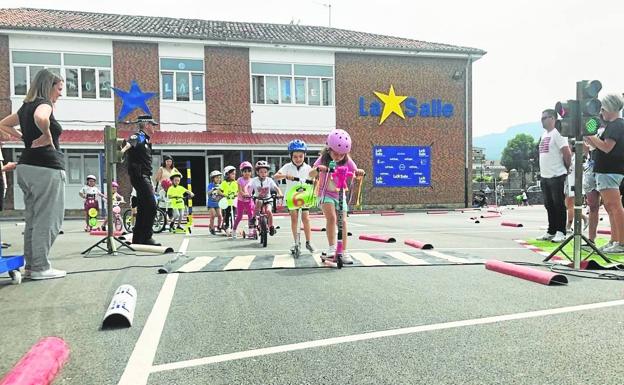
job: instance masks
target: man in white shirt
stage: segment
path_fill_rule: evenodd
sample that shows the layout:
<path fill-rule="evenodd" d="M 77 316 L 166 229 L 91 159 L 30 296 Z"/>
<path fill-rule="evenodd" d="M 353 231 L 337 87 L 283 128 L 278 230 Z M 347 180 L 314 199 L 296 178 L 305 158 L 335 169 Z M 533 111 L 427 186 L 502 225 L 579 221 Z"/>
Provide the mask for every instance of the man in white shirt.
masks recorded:
<path fill-rule="evenodd" d="M 565 196 L 564 187 L 566 178 L 571 162 L 571 151 L 566 138 L 562 137 L 558 130 L 555 129 L 555 124 L 557 117 L 555 110 L 551 109 L 543 110 L 541 119 L 542 125 L 545 130 L 540 139 L 539 146 L 539 161 L 541 181 L 541 187 L 544 199 L 544 205 L 548 214 L 548 228 L 547 233 L 537 239 L 544 240 L 550 240 L 554 242 L 561 242 L 565 240 L 566 228 L 566 217 Z"/>

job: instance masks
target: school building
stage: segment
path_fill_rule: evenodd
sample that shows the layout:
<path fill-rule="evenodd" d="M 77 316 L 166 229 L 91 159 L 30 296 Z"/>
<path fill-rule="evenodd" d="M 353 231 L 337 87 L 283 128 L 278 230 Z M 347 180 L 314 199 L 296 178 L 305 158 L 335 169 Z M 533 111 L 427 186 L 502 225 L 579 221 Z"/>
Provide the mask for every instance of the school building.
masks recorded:
<path fill-rule="evenodd" d="M 65 94 L 57 103 L 55 115 L 64 129 L 60 145 L 67 161 L 66 209 L 83 208 L 78 192 L 89 173 L 103 179 L 103 126 L 116 124 L 122 135 L 128 135 L 128 125 L 117 121 L 123 103 L 111 87 L 127 92 L 135 81 L 143 92 L 156 94 L 146 102 L 154 118 L 161 123 L 153 138 L 155 171 L 165 153 L 174 157 L 176 167 L 184 172 L 190 160 L 194 190 L 204 189 L 210 171 L 232 164 L 237 167 L 242 160 L 267 160 L 275 171 L 289 160 L 285 145 L 296 137 L 308 142 L 311 163 L 325 144 L 326 135 L 334 128 L 346 129 L 353 139 L 352 157 L 367 173 L 363 190 L 365 207 L 424 207 L 436 205 L 462 206 L 471 201 L 471 150 L 472 64 L 486 53 L 479 49 L 326 27 L 181 19 L 24 8 L 0 9 L 0 117 L 18 110 L 36 72 L 45 67 L 65 77 Z M 23 198 L 10 172 L 5 208 L 23 209 Z M 3 138 L 3 150 L 6 160 L 18 160 L 23 144 Z M 122 165 L 115 170 L 125 196 L 129 195 L 129 182 Z M 206 197 L 198 193 L 193 205 L 203 205 Z M 122 120 L 129 121 L 144 112 L 136 110 Z"/>

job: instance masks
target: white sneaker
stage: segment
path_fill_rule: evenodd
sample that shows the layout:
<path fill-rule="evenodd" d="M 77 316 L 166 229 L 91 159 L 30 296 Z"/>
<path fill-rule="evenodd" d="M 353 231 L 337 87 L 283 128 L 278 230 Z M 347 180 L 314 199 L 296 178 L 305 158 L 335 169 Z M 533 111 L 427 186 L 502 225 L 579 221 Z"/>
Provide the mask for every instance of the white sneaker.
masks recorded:
<path fill-rule="evenodd" d="M 232 238 L 233 240 L 237 239 L 237 231 L 233 231 L 232 234 Z"/>
<path fill-rule="evenodd" d="M 43 280 L 50 279 L 61 278 L 66 276 L 66 271 L 59 270 L 51 268 L 50 269 L 43 271 L 31 271 L 30 279 L 35 280 Z"/>
<path fill-rule="evenodd" d="M 613 242 L 612 246 L 603 250 L 601 250 L 605 253 L 612 254 L 619 254 L 624 253 L 624 245 L 622 245 L 618 242 Z"/>
<path fill-rule="evenodd" d="M 558 243 L 563 242 L 566 238 L 566 236 L 561 232 L 559 230 L 551 240 L 553 242 Z"/>
<path fill-rule="evenodd" d="M 335 254 L 336 250 L 336 246 L 335 245 L 331 245 L 324 254 L 329 257 L 333 257 Z"/>
<path fill-rule="evenodd" d="M 598 248 L 599 250 L 604 252 L 607 249 L 611 247 L 612 247 L 615 242 L 611 240 L 608 240 L 610 241 L 606 244 Z"/>
<path fill-rule="evenodd" d="M 347 253 L 346 253 L 341 256 L 343 264 L 349 264 L 349 265 L 353 264 L 353 259 L 351 255 Z"/>
<path fill-rule="evenodd" d="M 555 235 L 553 234 L 545 233 L 545 234 L 535 239 L 540 240 L 551 240 L 553 239 Z"/>

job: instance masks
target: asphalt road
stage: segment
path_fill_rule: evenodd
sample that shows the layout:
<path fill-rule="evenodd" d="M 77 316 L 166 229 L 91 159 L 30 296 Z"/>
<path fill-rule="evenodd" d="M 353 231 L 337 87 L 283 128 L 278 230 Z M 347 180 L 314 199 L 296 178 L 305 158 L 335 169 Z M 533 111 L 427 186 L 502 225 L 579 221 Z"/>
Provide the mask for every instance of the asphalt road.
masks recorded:
<path fill-rule="evenodd" d="M 539 262 L 542 257 L 513 241 L 541 235 L 546 213 L 540 206 L 504 210 L 502 218 L 480 219 L 479 225 L 468 219 L 478 214 L 453 212 L 443 215 L 415 213 L 398 216 L 351 216 L 349 249 L 357 255 L 356 266 L 342 269 L 316 268 L 314 256 L 303 256 L 291 269 L 271 268 L 284 262 L 290 243 L 287 219 L 275 219 L 282 228 L 265 249 L 248 240 L 210 236 L 206 228 L 196 228 L 191 236 L 163 234 L 158 239 L 177 249 L 186 247 L 185 255 L 195 262 L 192 273 L 157 274 L 157 269 L 173 255 L 102 255 L 84 259 L 80 253 L 98 239 L 83 232 L 80 221 L 67 221 L 53 251 L 53 266 L 72 272 L 65 279 L 11 285 L 8 278 L 0 278 L 0 300 L 5 341 L 0 346 L 0 373 L 6 373 L 37 340 L 46 336 L 60 336 L 71 346 L 71 357 L 54 384 L 181 384 L 620 384 L 623 371 L 618 363 L 624 351 L 622 328 L 624 315 L 622 299 L 622 282 L 570 277 L 568 286 L 549 287 L 488 271 L 478 262 L 490 259 Z M 139 292 L 133 327 L 102 331 L 101 320 L 115 290 L 120 284 L 132 284 Z M 8 253 L 21 251 L 21 225 L 1 222 L 3 240 L 13 244 Z M 359 241 L 358 234 L 392 235 L 398 242 L 391 244 Z M 409 238 L 434 244 L 434 254 L 416 250 L 402 243 Z M 392 252 L 427 262 L 422 266 L 399 263 Z M 315 232 L 312 239 L 319 250 L 326 245 L 325 233 Z M 523 228 L 500 227 L 501 220 L 522 222 Z M 233 261 L 244 262 L 242 270 L 226 271 Z M 314 219 L 313 226 L 323 226 L 323 219 Z M 577 306 L 598 303 L 593 310 Z"/>

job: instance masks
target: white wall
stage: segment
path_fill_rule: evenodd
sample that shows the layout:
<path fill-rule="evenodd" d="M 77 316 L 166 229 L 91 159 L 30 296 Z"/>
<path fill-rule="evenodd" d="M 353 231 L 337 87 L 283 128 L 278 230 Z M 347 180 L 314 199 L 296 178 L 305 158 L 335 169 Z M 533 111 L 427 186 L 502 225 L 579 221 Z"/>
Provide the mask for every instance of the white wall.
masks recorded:
<path fill-rule="evenodd" d="M 336 117 L 335 106 L 309 106 L 287 105 L 265 105 L 251 104 L 251 115 L 252 131 L 260 133 L 286 133 L 290 132 L 320 134 L 325 134 L 336 127 Z M 301 64 L 309 64 L 334 65 L 335 61 L 335 56 L 333 52 L 311 52 L 300 50 L 250 48 L 249 52 L 250 62 L 292 63 Z"/>
<path fill-rule="evenodd" d="M 71 53 L 100 54 L 107 54 L 112 56 L 113 51 L 112 40 L 63 37 L 48 37 L 40 35 L 35 36 L 17 35 L 9 35 L 9 50 L 21 50 L 44 51 Z M 72 99 L 65 99 L 61 98 L 57 104 L 55 115 L 56 119 L 62 121 L 72 120 L 85 121 L 98 121 L 97 123 L 77 122 L 65 123 L 61 122 L 65 129 L 102 129 L 106 122 L 113 123 L 115 118 L 114 111 L 114 99 L 104 100 Z M 23 96 L 12 96 L 12 112 L 16 111 L 21 107 Z M 114 85 L 114 68 L 112 68 L 112 81 Z M 12 80 L 12 66 L 11 68 L 11 78 Z M 14 85 L 11 80 L 11 87 Z"/>

